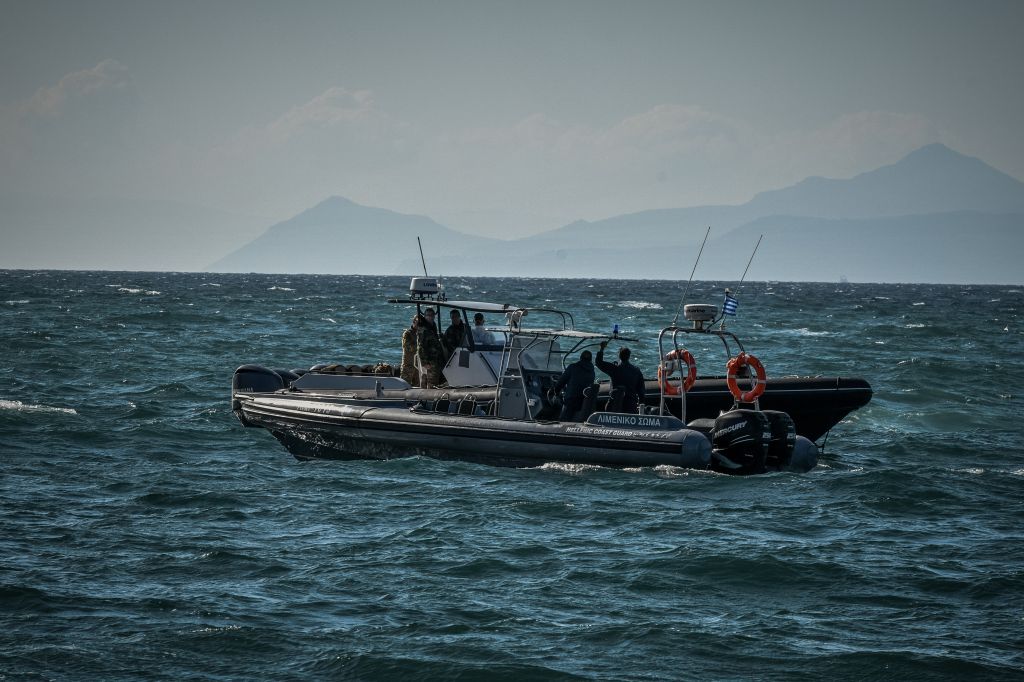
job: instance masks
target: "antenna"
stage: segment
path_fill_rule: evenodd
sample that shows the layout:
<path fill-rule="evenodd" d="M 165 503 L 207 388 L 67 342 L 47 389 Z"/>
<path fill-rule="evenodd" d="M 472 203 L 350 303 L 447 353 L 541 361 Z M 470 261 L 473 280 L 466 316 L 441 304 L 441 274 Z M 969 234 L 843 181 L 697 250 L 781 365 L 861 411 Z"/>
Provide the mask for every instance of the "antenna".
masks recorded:
<path fill-rule="evenodd" d="M 417 236 L 417 243 L 418 243 L 422 266 L 423 266 L 424 276 L 429 276 L 427 270 L 423 253 L 422 244 L 419 236 Z"/>
<path fill-rule="evenodd" d="M 685 290 L 681 298 L 671 325 L 673 326 L 677 324 L 679 314 L 681 310 L 691 284 L 698 263 L 710 232 L 710 226 L 708 226 L 705 236 L 697 256 L 689 279 Z"/>
<path fill-rule="evenodd" d="M 737 286 L 742 285 L 754 257 L 761 242 L 763 238 L 763 234 L 761 234 L 755 246 L 751 256 L 740 280 Z"/>
<path fill-rule="evenodd" d="M 733 306 L 731 314 L 735 315 L 736 300 L 732 296 L 732 291 L 726 287 L 726 303 L 723 307 L 719 329 L 725 329 L 725 321 L 727 316 L 726 309 L 732 297 Z M 756 244 L 742 276 L 737 285 L 737 289 L 741 288 L 753 259 L 763 238 L 763 234 L 761 234 Z"/>

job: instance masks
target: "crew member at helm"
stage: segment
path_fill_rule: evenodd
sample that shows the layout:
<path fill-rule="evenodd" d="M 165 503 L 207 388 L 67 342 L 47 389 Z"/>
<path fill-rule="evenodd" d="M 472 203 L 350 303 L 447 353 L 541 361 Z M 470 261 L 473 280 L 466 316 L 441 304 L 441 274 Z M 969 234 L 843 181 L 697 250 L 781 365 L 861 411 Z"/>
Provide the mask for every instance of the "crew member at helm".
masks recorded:
<path fill-rule="evenodd" d="M 615 364 L 605 361 L 603 356 L 608 341 L 602 341 L 595 360 L 596 367 L 611 378 L 611 390 L 621 389 L 623 395 L 622 406 L 622 411 L 628 413 L 636 413 L 645 396 L 645 384 L 642 372 L 628 361 L 632 353 L 628 347 L 621 347 L 618 353 L 619 362 Z"/>
<path fill-rule="evenodd" d="M 590 350 L 583 350 L 578 361 L 567 366 L 560 378 L 551 391 L 556 394 L 564 388 L 561 413 L 559 417 L 559 421 L 574 421 L 574 418 L 584 405 L 584 390 L 593 385 L 595 380 L 595 371 Z M 590 415 L 581 415 L 585 418 Z"/>

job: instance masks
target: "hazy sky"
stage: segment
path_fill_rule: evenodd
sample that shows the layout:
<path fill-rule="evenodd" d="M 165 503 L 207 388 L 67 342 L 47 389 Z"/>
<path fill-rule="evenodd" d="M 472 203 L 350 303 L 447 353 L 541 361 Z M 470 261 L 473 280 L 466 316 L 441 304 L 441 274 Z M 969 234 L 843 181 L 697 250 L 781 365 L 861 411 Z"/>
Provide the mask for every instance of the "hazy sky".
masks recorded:
<path fill-rule="evenodd" d="M 255 216 L 266 225 L 289 217 L 334 193 L 368 205 L 428 215 L 452 227 L 481 234 L 514 236 L 647 208 L 744 202 L 760 191 L 785 186 L 812 174 L 844 178 L 896 160 L 917 147 L 938 141 L 1024 179 L 1024 2 L 809 1 L 805 2 L 367 2 L 3 1 L 0 5 L 0 168 L 3 191 L 38 195 L 171 200 Z"/>

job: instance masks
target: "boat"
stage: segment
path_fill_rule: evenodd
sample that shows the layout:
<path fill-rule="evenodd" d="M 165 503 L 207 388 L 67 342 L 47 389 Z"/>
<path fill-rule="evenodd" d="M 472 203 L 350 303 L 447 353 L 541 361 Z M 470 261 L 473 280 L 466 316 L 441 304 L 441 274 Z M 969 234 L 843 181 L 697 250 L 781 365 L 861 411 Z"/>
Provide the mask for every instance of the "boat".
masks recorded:
<path fill-rule="evenodd" d="M 669 466 L 747 475 L 780 470 L 808 471 L 816 465 L 820 450 L 816 442 L 849 413 L 868 403 L 872 388 L 864 379 L 812 377 L 770 379 L 759 361 L 724 324 L 724 313 L 713 305 L 689 304 L 683 312 L 689 326 L 672 324 L 658 335 L 658 377 L 646 379 L 647 395 L 636 412 L 622 412 L 620 391 L 600 380 L 586 390 L 582 408 L 568 421 L 560 421 L 561 402 L 552 390 L 569 361 L 584 350 L 612 342 L 637 342 L 620 334 L 579 330 L 571 313 L 558 309 L 474 301 L 449 301 L 434 278 L 413 277 L 408 295 L 388 302 L 426 309 L 457 311 L 468 331 L 474 313 L 497 315 L 505 323 L 487 328 L 487 338 L 480 342 L 467 332 L 463 346 L 452 352 L 442 373 L 446 384 L 435 389 L 410 386 L 390 365 L 319 365 L 307 370 L 274 369 L 252 363 L 238 367 L 232 378 L 232 411 L 244 426 L 267 429 L 297 459 L 385 459 L 414 456 L 470 461 L 500 466 L 529 467 L 550 463 L 583 464 L 622 468 Z M 718 337 L 730 362 L 725 376 L 699 377 L 686 341 L 694 337 Z M 541 321 L 543 326 L 525 326 L 526 321 Z"/>

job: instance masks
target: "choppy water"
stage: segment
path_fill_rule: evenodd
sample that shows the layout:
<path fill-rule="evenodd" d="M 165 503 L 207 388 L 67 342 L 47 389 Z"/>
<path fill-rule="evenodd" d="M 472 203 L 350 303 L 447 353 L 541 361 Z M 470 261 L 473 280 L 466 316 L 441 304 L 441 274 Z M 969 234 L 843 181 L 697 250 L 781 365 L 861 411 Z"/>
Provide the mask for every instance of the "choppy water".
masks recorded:
<path fill-rule="evenodd" d="M 410 312 L 382 302 L 405 289 L 405 278 L 0 271 L 0 679 L 823 679 L 1024 679 L 1024 430 L 1020 413 L 1024 380 L 1024 290 L 1014 287 L 755 283 L 745 285 L 735 329 L 773 374 L 861 375 L 873 382 L 875 400 L 832 431 L 821 465 L 811 473 L 741 478 L 670 469 L 628 471 L 564 467 L 512 470 L 415 458 L 385 462 L 298 463 L 263 430 L 243 429 L 228 411 L 230 373 L 242 362 L 299 367 L 321 362 L 398 362 L 398 338 Z M 635 346 L 641 366 L 653 367 L 655 333 L 673 317 L 682 286 L 666 282 L 452 279 L 450 297 L 565 306 L 575 311 L 578 327 L 621 330 L 650 341 Z M 697 282 L 691 301 L 721 302 L 721 286 Z"/>

